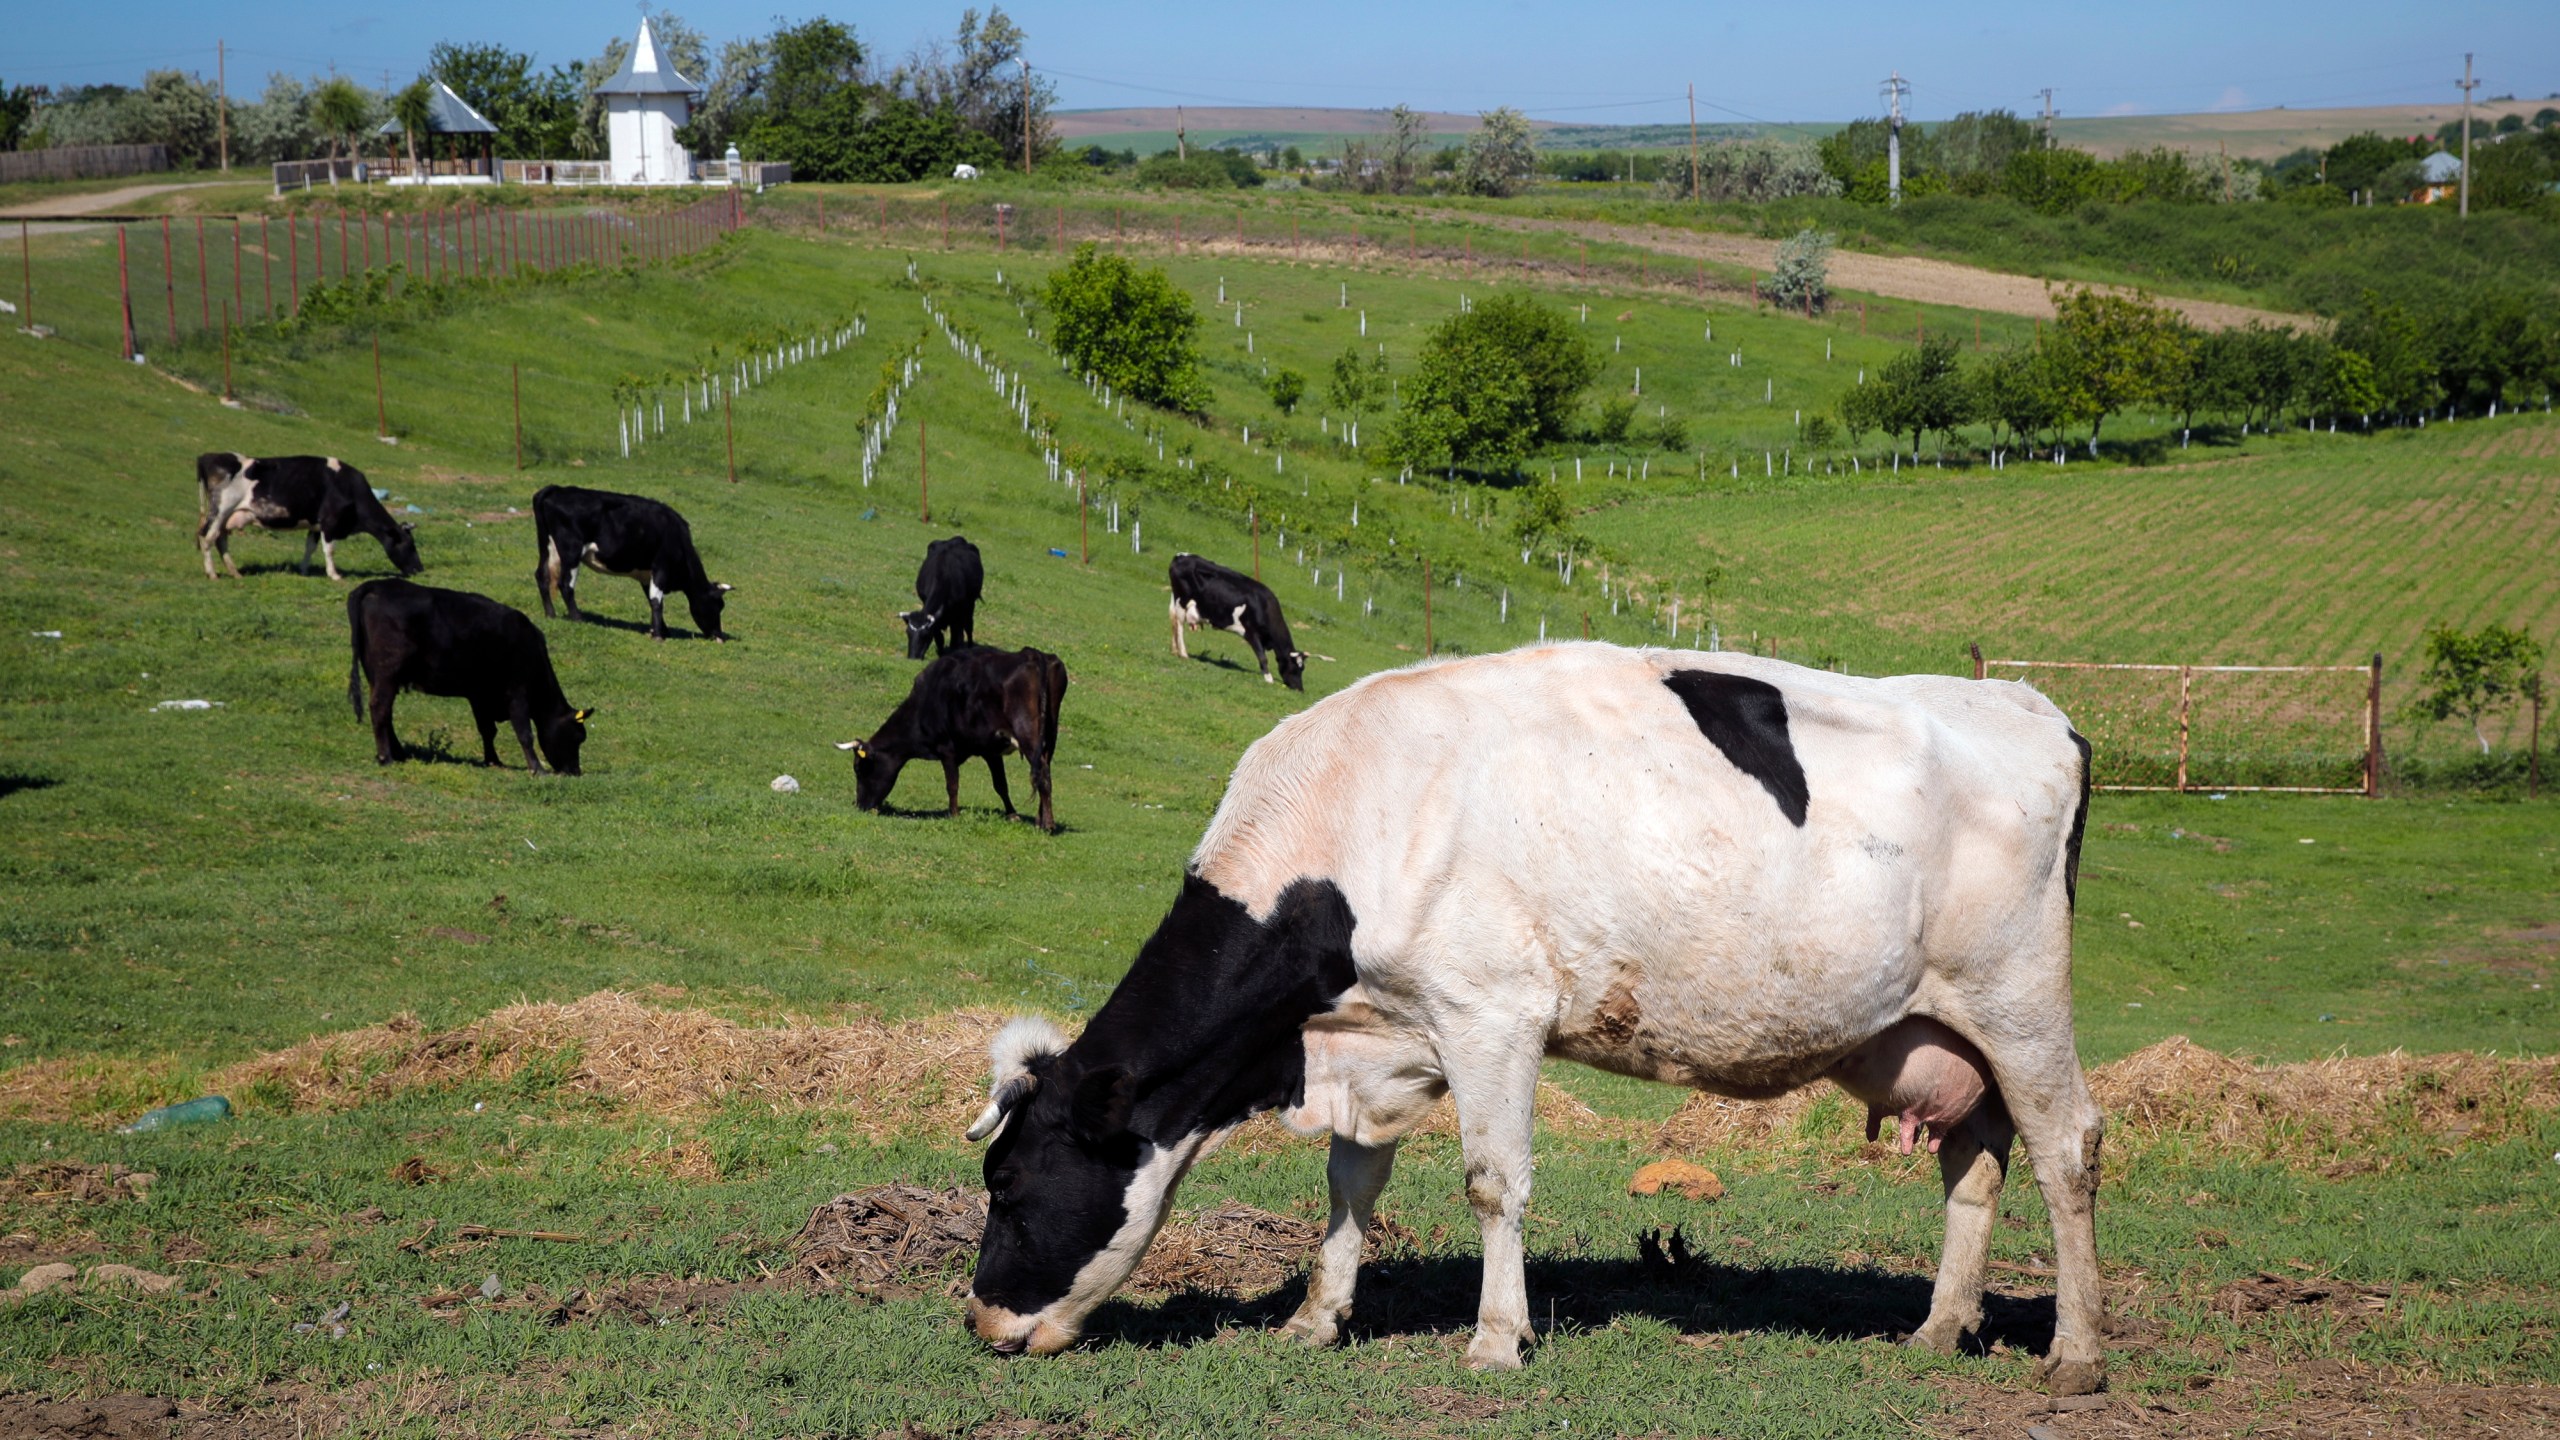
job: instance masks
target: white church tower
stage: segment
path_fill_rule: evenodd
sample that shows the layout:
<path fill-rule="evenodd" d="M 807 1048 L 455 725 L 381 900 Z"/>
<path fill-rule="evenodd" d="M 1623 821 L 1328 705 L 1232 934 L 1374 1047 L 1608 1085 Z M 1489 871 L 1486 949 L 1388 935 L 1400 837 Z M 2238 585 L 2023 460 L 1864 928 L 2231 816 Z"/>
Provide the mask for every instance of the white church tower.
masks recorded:
<path fill-rule="evenodd" d="M 678 72 L 662 55 L 645 17 L 622 68 L 597 88 L 606 110 L 611 184 L 684 184 L 693 180 L 691 156 L 676 140 L 675 130 L 689 120 L 692 100 L 702 88 Z"/>

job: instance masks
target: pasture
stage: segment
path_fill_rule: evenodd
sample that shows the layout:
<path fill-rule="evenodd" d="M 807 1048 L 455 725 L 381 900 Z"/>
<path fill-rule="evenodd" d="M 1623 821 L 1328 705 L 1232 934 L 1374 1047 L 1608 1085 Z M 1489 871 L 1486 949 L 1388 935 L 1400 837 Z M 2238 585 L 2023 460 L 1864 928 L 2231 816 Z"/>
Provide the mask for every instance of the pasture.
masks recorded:
<path fill-rule="evenodd" d="M 1200 1167 L 1182 1193 L 1167 1265 L 1059 1360 L 1005 1363 L 962 1334 L 943 1256 L 867 1286 L 799 1234 L 814 1205 L 870 1185 L 975 1186 L 977 1154 L 960 1141 L 992 1012 L 1089 1013 L 1160 915 L 1238 752 L 1285 713 L 1423 649 L 1419 550 L 1434 560 L 1434 644 L 1478 652 L 1565 634 L 1659 642 L 1673 594 L 1722 630 L 1856 670 L 1959 669 L 1966 639 L 2099 658 L 2387 650 L 2395 675 L 2427 618 L 2548 623 L 2553 426 L 2537 417 L 2378 442 L 2262 436 L 2181 468 L 1733 477 L 1886 338 L 1654 295 L 1590 294 L 1605 379 L 1690 416 L 1693 455 L 1586 450 L 1581 523 L 1613 550 L 1611 592 L 1518 554 L 1478 490 L 1382 470 L 1260 394 L 1265 362 L 1310 374 L 1365 338 L 1399 361 L 1464 287 L 1456 276 L 1188 255 L 1168 267 L 1202 305 L 1212 424 L 1127 421 L 1048 360 L 1014 305 L 1047 258 L 868 250 L 837 239 L 750 233 L 680 265 L 471 291 L 361 324 L 249 338 L 233 357 L 244 410 L 217 404 L 218 356 L 191 344 L 160 374 L 72 344 L 0 343 L 0 444 L 0 1117 L 0 1265 L 121 1262 L 182 1278 L 169 1293 L 45 1292 L 0 1320 L 1 1429 L 41 1396 L 167 1395 L 214 1434 L 1529 1434 L 2017 1434 L 2051 1316 L 2041 1202 L 2013 1175 L 1985 1344 L 1947 1360 L 1885 1344 L 1922 1313 L 1941 1213 L 1933 1166 L 1861 1144 L 1852 1108 L 1822 1099 L 1735 1121 L 1666 1090 L 1551 1066 L 1529 1268 L 1540 1342 L 1515 1376 L 1464 1371 L 1476 1244 L 1451 1136 L 1408 1145 L 1350 1347 L 1312 1354 L 1267 1331 L 1296 1304 L 1295 1249 L 1322 1205 L 1322 1149 L 1258 1127 Z M 2092 810 L 2077 946 L 2083 1056 L 2121 1063 L 2099 1242 L 2119 1320 L 2110 1407 L 2035 1419 L 2062 1432 L 2488 1433 L 2556 1424 L 2555 1075 L 2548 1062 L 2321 1060 L 2393 1051 L 2551 1055 L 2560 848 L 2550 806 L 2429 793 L 2368 800 L 2102 796 Z M 577 781 L 479 769 L 459 703 L 403 698 L 410 763 L 378 771 L 346 697 L 344 590 L 291 572 L 298 540 L 235 540 L 247 580 L 206 582 L 194 553 L 192 457 L 211 448 L 346 456 L 416 522 L 430 582 L 533 607 L 530 491 L 560 481 L 657 494 L 689 517 L 737 642 L 647 641 L 638 585 L 591 575 L 588 626 L 543 623 L 570 700 L 599 710 Z M 912 675 L 895 620 L 926 539 L 959 531 L 987 555 L 981 640 L 1057 650 L 1069 666 L 1053 837 L 997 819 L 982 771 L 946 821 L 933 775 L 911 769 L 884 815 L 858 814 L 840 741 L 876 726 Z M 1258 683 L 1231 636 L 1170 654 L 1162 571 L 1177 548 L 1247 567 L 1255 547 L 1314 664 L 1305 697 Z M 683 425 L 671 374 L 860 316 L 862 338 L 762 380 L 735 401 L 739 484 L 717 424 Z M 1022 378 L 1089 490 L 1088 515 L 922 300 Z M 872 485 L 859 483 L 863 420 L 900 356 L 923 359 Z M 223 1127 L 121 1137 L 113 1123 L 219 1086 L 242 1110 Z M 1713 1166 L 1724 1198 L 1629 1197 L 1627 1173 L 1664 1155 Z M 668 431 L 624 458 L 612 422 L 618 381 L 669 402 Z M 513 469 L 511 366 L 523 372 L 529 471 Z M 2166 1039 L 2293 1064 L 2254 1078 Z M 1636 1235 L 1678 1225 L 1688 1259 L 1648 1263 Z M 373 439 L 376 327 L 395 446 Z M 359 579 L 389 571 L 362 539 L 339 551 Z"/>

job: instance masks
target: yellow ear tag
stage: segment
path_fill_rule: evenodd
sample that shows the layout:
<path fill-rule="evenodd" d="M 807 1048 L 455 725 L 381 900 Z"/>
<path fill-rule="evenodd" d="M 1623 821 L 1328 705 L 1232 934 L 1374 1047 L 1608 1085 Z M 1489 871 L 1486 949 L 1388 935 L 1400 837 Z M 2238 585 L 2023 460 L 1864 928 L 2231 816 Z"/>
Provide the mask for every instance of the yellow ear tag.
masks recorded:
<path fill-rule="evenodd" d="M 573 718 L 582 723 L 586 722 L 595 712 L 593 708 L 577 709 L 573 713 Z"/>

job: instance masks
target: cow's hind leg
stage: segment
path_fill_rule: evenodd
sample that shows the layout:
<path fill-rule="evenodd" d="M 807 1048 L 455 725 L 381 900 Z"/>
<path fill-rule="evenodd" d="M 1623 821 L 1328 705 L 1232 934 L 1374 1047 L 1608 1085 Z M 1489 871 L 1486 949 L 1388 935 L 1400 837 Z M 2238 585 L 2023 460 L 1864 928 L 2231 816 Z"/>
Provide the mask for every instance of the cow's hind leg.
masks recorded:
<path fill-rule="evenodd" d="M 945 759 L 942 763 L 945 772 L 948 808 L 947 814 L 954 819 L 961 813 L 958 792 L 961 763 L 956 759 Z"/>
<path fill-rule="evenodd" d="M 2008 1169 L 2013 1129 L 1995 1094 L 1943 1138 L 1938 1156 L 1947 1198 L 1946 1236 L 1929 1316 L 1908 1340 L 1915 1347 L 1951 1355 L 1964 1337 L 1978 1331 L 1983 1320 L 1982 1299 L 1989 1246 Z"/>
<path fill-rule="evenodd" d="M 314 553 L 320 543 L 320 533 L 316 525 L 306 531 L 306 548 L 298 567 L 298 574 L 307 577 L 311 572 L 311 561 Z"/>
<path fill-rule="evenodd" d="M 1525 1281 L 1524 1212 L 1531 1192 L 1536 1082 L 1545 1040 L 1541 1032 L 1481 1016 L 1468 1025 L 1462 1016 L 1455 1033 L 1464 1037 L 1442 1051 L 1443 1070 L 1458 1111 L 1468 1200 L 1480 1223 L 1483 1273 L 1476 1333 L 1467 1350 L 1467 1363 L 1476 1370 L 1505 1370 L 1519 1367 L 1521 1344 L 1532 1336 Z"/>
<path fill-rule="evenodd" d="M 502 763 L 495 746 L 495 738 L 502 714 L 499 710 L 476 699 L 471 702 L 475 725 L 483 744 L 483 763 L 492 768 L 502 768 Z"/>
<path fill-rule="evenodd" d="M 1014 817 L 1017 813 L 1011 801 L 1002 756 L 996 753 L 990 753 L 984 757 L 989 770 L 992 784 L 1007 817 Z"/>
<path fill-rule="evenodd" d="M 1170 604 L 1173 650 L 1178 657 L 1188 659 L 1187 648 L 1185 641 L 1185 619 L 1183 605 L 1179 598 L 1175 598 Z"/>
<path fill-rule="evenodd" d="M 2061 1017 L 2059 1022 L 2004 1035 L 1994 1028 L 1977 1037 L 1997 1076 L 1999 1093 L 2028 1149 L 2051 1218 L 2057 1273 L 2056 1326 L 2052 1346 L 2041 1372 L 2051 1394 L 2066 1395 L 2092 1393 L 2104 1386 L 2104 1301 L 2095 1251 L 2094 1206 L 2099 1184 L 2103 1118 L 2088 1089 L 2070 1033 L 2067 990 L 2035 1009 Z"/>
<path fill-rule="evenodd" d="M 393 720 L 396 686 L 384 679 L 377 678 L 372 681 L 370 696 L 370 718 L 377 743 L 377 765 L 391 765 L 400 755 L 400 748 L 395 736 Z"/>
<path fill-rule="evenodd" d="M 1328 1166 L 1331 1215 L 1304 1302 L 1283 1328 L 1314 1346 L 1328 1346 L 1338 1339 L 1341 1322 L 1350 1315 L 1365 1236 L 1378 1198 L 1390 1176 L 1397 1147 L 1395 1142 L 1367 1146 L 1338 1135 L 1332 1138 Z"/>

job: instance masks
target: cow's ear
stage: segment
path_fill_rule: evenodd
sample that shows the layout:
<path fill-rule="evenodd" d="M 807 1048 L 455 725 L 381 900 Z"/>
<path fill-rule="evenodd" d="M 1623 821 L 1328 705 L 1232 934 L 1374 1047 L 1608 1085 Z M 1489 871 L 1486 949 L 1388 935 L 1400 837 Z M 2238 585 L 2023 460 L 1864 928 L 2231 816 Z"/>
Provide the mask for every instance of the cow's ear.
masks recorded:
<path fill-rule="evenodd" d="M 593 707 L 573 710 L 573 718 L 582 724 L 588 721 L 595 712 Z"/>
<path fill-rule="evenodd" d="M 1077 1138 L 1097 1142 L 1126 1132 L 1134 1103 L 1137 1079 L 1120 1066 L 1104 1066 L 1086 1073 L 1077 1082 L 1070 1109 L 1069 1130 Z"/>

